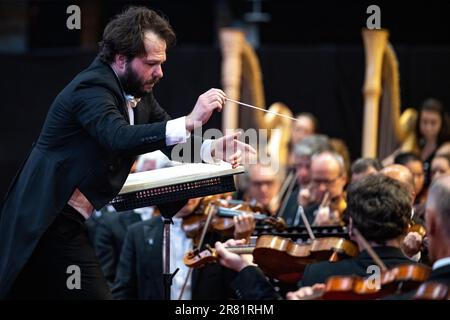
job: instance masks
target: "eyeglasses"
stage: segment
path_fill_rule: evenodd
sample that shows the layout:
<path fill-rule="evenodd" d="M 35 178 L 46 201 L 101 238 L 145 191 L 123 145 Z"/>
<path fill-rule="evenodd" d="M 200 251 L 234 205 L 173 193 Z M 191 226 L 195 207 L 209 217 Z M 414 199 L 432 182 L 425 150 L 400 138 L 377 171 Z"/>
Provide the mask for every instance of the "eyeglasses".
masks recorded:
<path fill-rule="evenodd" d="M 251 181 L 251 184 L 254 186 L 259 188 L 263 186 L 264 185 L 268 185 L 270 187 L 274 185 L 275 181 L 273 180 L 267 180 L 263 181 Z"/>
<path fill-rule="evenodd" d="M 330 180 L 328 179 L 313 179 L 311 180 L 311 184 L 314 186 L 318 186 L 323 184 L 324 185 L 327 187 L 328 187 L 334 184 L 342 175 L 343 174 L 339 174 L 336 178 Z"/>

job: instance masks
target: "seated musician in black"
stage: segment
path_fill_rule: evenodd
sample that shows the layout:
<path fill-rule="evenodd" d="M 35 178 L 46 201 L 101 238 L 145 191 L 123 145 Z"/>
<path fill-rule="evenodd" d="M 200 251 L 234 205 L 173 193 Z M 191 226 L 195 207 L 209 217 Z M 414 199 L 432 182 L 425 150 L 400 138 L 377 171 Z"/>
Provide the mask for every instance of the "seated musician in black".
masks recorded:
<path fill-rule="evenodd" d="M 157 209 L 154 207 L 144 207 L 136 209 L 118 213 L 112 208 L 104 213 L 98 220 L 96 225 L 95 234 L 92 242 L 104 276 L 111 289 L 116 276 L 116 271 L 125 237 L 128 227 L 137 222 L 150 219 Z M 136 162 L 136 166 L 135 172 L 143 172 L 156 169 L 161 168 L 169 164 L 170 160 L 160 151 L 147 153 L 140 156 Z M 86 223 L 93 218 L 91 217 Z"/>
<path fill-rule="evenodd" d="M 403 184 L 384 175 L 377 174 L 366 177 L 348 187 L 348 207 L 350 237 L 356 241 L 360 250 L 360 254 L 354 258 L 343 260 L 339 262 L 321 262 L 309 264 L 305 269 L 300 285 L 307 286 L 325 283 L 328 277 L 342 275 L 354 275 L 362 277 L 370 276 L 367 272 L 369 266 L 376 264 L 360 243 L 354 237 L 353 228 L 357 228 L 363 236 L 371 245 L 384 264 L 389 268 L 402 264 L 414 263 L 405 256 L 400 248 L 404 236 L 408 227 L 408 223 L 411 212 L 411 195 Z M 233 245 L 236 241 L 231 241 L 225 244 L 216 243 L 217 252 L 221 258 L 220 263 L 225 266 L 239 272 L 236 278 L 231 284 L 237 296 L 243 299 L 277 299 L 281 298 L 268 283 L 262 271 L 239 256 L 228 251 L 225 246 L 229 244 Z M 303 296 L 311 289 L 306 287 L 287 295 L 287 299 L 295 299 Z"/>
<path fill-rule="evenodd" d="M 414 177 L 411 171 L 406 166 L 397 164 L 393 164 L 387 166 L 380 171 L 380 173 L 392 178 L 404 184 L 408 189 L 411 195 L 412 200 L 412 204 L 411 223 L 418 223 L 423 224 L 423 222 L 417 222 L 421 220 L 415 220 L 416 214 L 414 209 L 414 205 L 416 194 L 414 187 Z M 422 263 L 426 263 L 428 261 L 426 251 L 426 246 L 424 246 L 424 241 L 423 235 L 415 231 L 408 232 L 403 241 L 402 249 L 406 256 L 415 261 L 419 261 Z"/>
<path fill-rule="evenodd" d="M 429 259 L 433 262 L 432 271 L 426 283 L 438 283 L 450 286 L 450 174 L 437 179 L 432 184 L 429 191 L 427 200 L 425 217 L 428 241 L 428 249 Z M 402 295 L 392 296 L 391 299 L 412 299 L 417 293 L 415 290 Z"/>
<path fill-rule="evenodd" d="M 291 193 L 286 195 L 288 197 L 286 205 L 283 203 L 279 210 L 278 216 L 283 218 L 286 222 L 288 226 L 292 226 L 303 225 L 303 221 L 300 218 L 297 213 L 299 193 L 300 190 L 305 188 L 311 184 L 311 159 L 313 155 L 323 151 L 332 149 L 327 137 L 324 135 L 313 135 L 304 138 L 293 146 L 292 155 L 293 164 L 295 171 L 295 184 L 292 189 Z M 311 212 L 311 223 L 313 220 L 313 211 L 317 209 L 317 205 L 310 209 L 304 206 L 305 211 Z"/>
<path fill-rule="evenodd" d="M 310 224 L 317 226 L 324 226 L 339 225 L 343 223 L 343 217 L 342 213 L 343 209 L 342 204 L 345 204 L 345 187 L 347 183 L 347 174 L 342 156 L 332 151 L 322 151 L 312 156 L 311 165 L 311 181 L 310 185 L 300 190 L 298 197 L 298 203 L 304 208 L 305 214 Z M 303 221 L 297 213 L 296 220 Z M 327 205 L 321 206 L 324 201 Z M 303 225 L 302 221 L 298 225 Z M 327 197 L 329 201 L 324 200 Z"/>
<path fill-rule="evenodd" d="M 159 215 L 148 220 L 139 222 L 129 227 L 122 250 L 117 269 L 116 279 L 112 291 L 113 298 L 118 299 L 159 300 L 164 299 L 163 290 L 162 263 L 163 220 Z M 190 201 L 172 218 L 174 223 L 171 227 L 170 264 L 170 271 L 174 272 L 176 268 L 180 269 L 174 277 L 171 289 L 171 300 L 178 300 L 182 291 L 182 300 L 214 300 L 232 298 L 233 294 L 229 287 L 230 282 L 234 276 L 234 272 L 228 270 L 217 264 L 209 264 L 201 268 L 193 270 L 183 291 L 184 284 L 190 269 L 184 265 L 183 260 L 184 255 L 193 248 L 193 240 L 188 238 L 182 226 L 183 218 L 191 214 L 199 204 L 200 198 L 188 200 Z M 234 237 L 241 238 L 248 238 L 254 230 L 254 221 L 252 215 L 244 215 L 234 219 Z M 213 245 L 215 241 L 224 239 L 218 232 L 207 232 L 204 243 Z"/>
<path fill-rule="evenodd" d="M 351 171 L 351 182 L 355 182 L 369 175 L 374 174 L 378 172 L 383 168 L 381 164 L 378 159 L 374 158 L 359 158 L 352 163 L 350 171 Z"/>
<path fill-rule="evenodd" d="M 276 200 L 276 196 L 280 190 L 280 174 L 270 165 L 258 163 L 251 166 L 247 169 L 248 171 L 249 184 L 246 193 L 246 197 L 250 203 L 255 203 L 261 207 L 261 213 L 272 215 L 276 213 L 278 204 Z"/>

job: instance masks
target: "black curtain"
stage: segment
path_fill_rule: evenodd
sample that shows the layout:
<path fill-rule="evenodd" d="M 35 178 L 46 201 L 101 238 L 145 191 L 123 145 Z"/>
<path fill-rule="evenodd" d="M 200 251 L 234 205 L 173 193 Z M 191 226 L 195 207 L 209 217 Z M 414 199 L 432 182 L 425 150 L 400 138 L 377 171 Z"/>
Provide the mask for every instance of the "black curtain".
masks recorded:
<path fill-rule="evenodd" d="M 319 45 L 298 47 L 265 47 L 258 50 L 262 70 L 267 105 L 277 101 L 287 104 L 294 113 L 305 111 L 315 114 L 319 120 L 320 131 L 328 135 L 346 140 L 353 160 L 360 155 L 363 106 L 362 90 L 364 71 L 364 54 L 362 46 L 352 45 Z M 54 51 L 48 54 L 0 55 L 3 70 L 0 85 L 1 100 L 0 107 L 3 123 L 0 129 L 0 195 L 4 194 L 9 183 L 32 144 L 37 138 L 49 107 L 56 95 L 76 74 L 89 65 L 95 56 L 94 52 L 73 51 L 69 52 Z M 200 94 L 212 87 L 220 87 L 220 66 L 221 58 L 219 49 L 207 46 L 195 47 L 181 46 L 168 52 L 168 60 L 164 67 L 164 78 L 155 89 L 155 94 L 161 105 L 174 117 L 185 115 L 191 110 Z M 394 48 L 398 54 L 400 69 L 400 82 L 403 107 L 418 107 L 425 98 L 432 96 L 442 100 L 447 107 L 450 103 L 450 92 L 447 87 L 450 82 L 450 46 L 399 46 Z M 220 127 L 220 114 L 215 114 L 205 128 Z"/>

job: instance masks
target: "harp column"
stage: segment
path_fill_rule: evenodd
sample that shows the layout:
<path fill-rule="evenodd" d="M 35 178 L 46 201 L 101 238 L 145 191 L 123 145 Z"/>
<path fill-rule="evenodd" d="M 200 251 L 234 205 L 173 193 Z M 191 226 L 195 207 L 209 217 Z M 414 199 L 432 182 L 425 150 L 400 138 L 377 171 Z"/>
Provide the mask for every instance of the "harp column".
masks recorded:
<path fill-rule="evenodd" d="M 241 81 L 242 71 L 242 51 L 245 40 L 245 36 L 243 32 L 237 29 L 227 28 L 222 28 L 219 35 L 222 57 L 222 87 L 228 98 L 235 100 L 240 100 Z M 227 100 L 222 112 L 222 130 L 233 129 L 238 129 L 238 118 L 239 112 L 238 105 Z"/>
<path fill-rule="evenodd" d="M 389 34 L 387 30 L 373 30 L 363 29 L 362 35 L 364 43 L 366 66 L 365 71 L 365 79 L 363 88 L 364 102 L 363 136 L 362 143 L 362 157 L 377 157 L 378 126 L 379 122 L 379 105 L 381 90 L 383 56 L 386 49 L 387 41 Z"/>

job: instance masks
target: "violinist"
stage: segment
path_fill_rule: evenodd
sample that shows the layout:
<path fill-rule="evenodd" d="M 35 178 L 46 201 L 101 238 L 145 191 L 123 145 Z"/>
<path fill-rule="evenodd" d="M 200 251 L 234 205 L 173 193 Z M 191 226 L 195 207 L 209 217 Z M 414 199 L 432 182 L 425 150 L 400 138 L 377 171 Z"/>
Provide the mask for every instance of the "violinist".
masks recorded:
<path fill-rule="evenodd" d="M 115 299 L 159 300 L 163 299 L 162 261 L 162 249 L 163 220 L 159 215 L 148 220 L 137 223 L 128 229 L 117 269 L 117 274 L 112 293 Z M 171 227 L 171 242 L 170 246 L 171 260 L 171 273 L 177 268 L 181 269 L 174 275 L 171 293 L 171 299 L 179 299 L 182 291 L 182 300 L 201 299 L 225 299 L 230 297 L 228 286 L 232 273 L 216 264 L 208 265 L 201 269 L 192 271 L 183 290 L 184 283 L 190 270 L 182 263 L 185 253 L 193 249 L 193 239 L 188 238 L 182 227 L 183 218 L 192 214 L 200 202 L 200 198 L 188 200 L 190 201 L 172 218 L 174 223 Z M 252 219 L 249 215 L 236 220 L 235 229 L 246 237 L 254 230 L 244 230 L 246 226 L 252 225 Z M 215 241 L 223 239 L 219 233 L 206 233 L 205 242 L 212 245 Z"/>
<path fill-rule="evenodd" d="M 414 263 L 405 256 L 400 248 L 402 240 L 408 227 L 411 210 L 411 199 L 410 194 L 404 185 L 384 175 L 376 174 L 367 177 L 351 185 L 348 191 L 348 199 L 349 227 L 351 231 L 354 226 L 369 241 L 380 258 L 387 267 L 391 267 L 402 264 Z M 219 255 L 221 264 L 238 272 L 237 276 L 231 284 L 235 294 L 243 299 L 279 299 L 280 297 L 267 281 L 261 270 L 239 256 L 232 253 L 226 249 L 227 244 L 217 243 L 216 248 Z M 302 287 L 325 283 L 330 276 L 339 275 L 356 275 L 362 277 L 367 276 L 367 268 L 375 263 L 359 241 L 356 241 L 360 249 L 360 254 L 354 258 L 344 260 L 337 262 L 323 262 L 313 263 L 306 266 L 301 283 Z M 304 295 L 304 291 L 312 289 L 301 288 L 298 292 L 289 293 L 288 298 L 294 299 Z M 349 235 L 355 240 L 353 233 Z"/>
<path fill-rule="evenodd" d="M 435 180 L 430 187 L 426 204 L 426 225 L 428 241 L 429 258 L 433 263 L 431 274 L 427 281 L 424 285 L 435 283 L 443 284 L 450 287 L 450 175 L 445 175 Z M 417 294 L 421 293 L 417 290 L 405 294 L 391 297 L 393 299 L 406 299 L 417 298 Z"/>
<path fill-rule="evenodd" d="M 351 182 L 355 182 L 369 175 L 374 174 L 378 172 L 382 169 L 382 166 L 378 159 L 372 158 L 359 158 L 352 163 L 350 171 L 351 171 Z"/>
<path fill-rule="evenodd" d="M 350 185 L 347 196 L 348 206 L 350 236 L 359 245 L 360 253 L 357 257 L 332 264 L 328 262 L 323 262 L 312 264 L 306 267 L 301 285 L 307 288 L 318 283 L 324 283 L 330 276 L 339 275 L 356 275 L 362 277 L 368 276 L 367 268 L 372 265 L 376 265 L 359 239 L 354 237 L 353 228 L 358 229 L 363 237 L 368 241 L 381 260 L 388 268 L 403 264 L 414 264 L 402 251 L 402 242 L 409 226 L 412 199 L 410 191 L 403 183 L 381 174 L 367 176 L 361 180 Z M 294 299 L 302 296 L 306 288 L 301 288 L 300 290 L 288 296 Z"/>
<path fill-rule="evenodd" d="M 327 137 L 323 135 L 313 135 L 304 138 L 293 146 L 293 164 L 295 171 L 295 177 L 294 184 L 290 191 L 287 195 L 286 193 L 287 201 L 280 209 L 279 216 L 283 218 L 289 226 L 295 226 L 302 223 L 297 215 L 298 199 L 299 190 L 308 186 L 311 181 L 311 159 L 314 154 L 326 150 L 332 150 Z"/>
<path fill-rule="evenodd" d="M 300 190 L 298 198 L 299 204 L 304 208 L 306 216 L 311 224 L 319 226 L 334 225 L 342 224 L 343 211 L 345 210 L 345 195 L 344 188 L 347 182 L 347 174 L 344 165 L 343 158 L 335 152 L 325 151 L 312 156 L 311 169 L 311 181 L 309 186 Z M 295 220 L 300 221 L 298 216 Z M 328 203 L 325 205 L 322 203 Z"/>
<path fill-rule="evenodd" d="M 394 159 L 394 163 L 402 165 L 408 168 L 411 172 L 413 176 L 414 184 L 414 189 L 416 197 L 415 204 L 419 205 L 423 203 L 426 197 L 425 176 L 424 167 L 422 162 L 419 156 L 414 153 L 410 152 L 403 152 L 405 153 L 400 153 L 396 155 Z"/>
<path fill-rule="evenodd" d="M 261 206 L 264 212 L 260 213 L 268 213 L 272 216 L 278 208 L 278 201 L 274 201 L 280 189 L 281 176 L 280 173 L 281 169 L 279 167 L 278 172 L 270 164 L 266 165 L 259 163 L 250 166 L 248 170 L 249 174 L 249 184 L 247 192 L 247 196 L 250 203 L 255 202 Z"/>
<path fill-rule="evenodd" d="M 423 218 L 417 217 L 417 213 L 413 205 L 415 200 L 416 195 L 414 185 L 415 185 L 413 175 L 411 171 L 405 166 L 397 164 L 393 164 L 385 167 L 381 171 L 381 173 L 398 181 L 404 184 L 408 189 L 410 193 L 412 199 L 411 210 L 411 218 L 410 224 L 416 223 L 423 224 Z M 403 241 L 402 249 L 407 256 L 416 261 L 418 261 L 423 258 L 421 254 L 421 250 L 423 246 L 424 234 L 420 234 L 420 232 L 412 231 L 407 233 Z"/>

